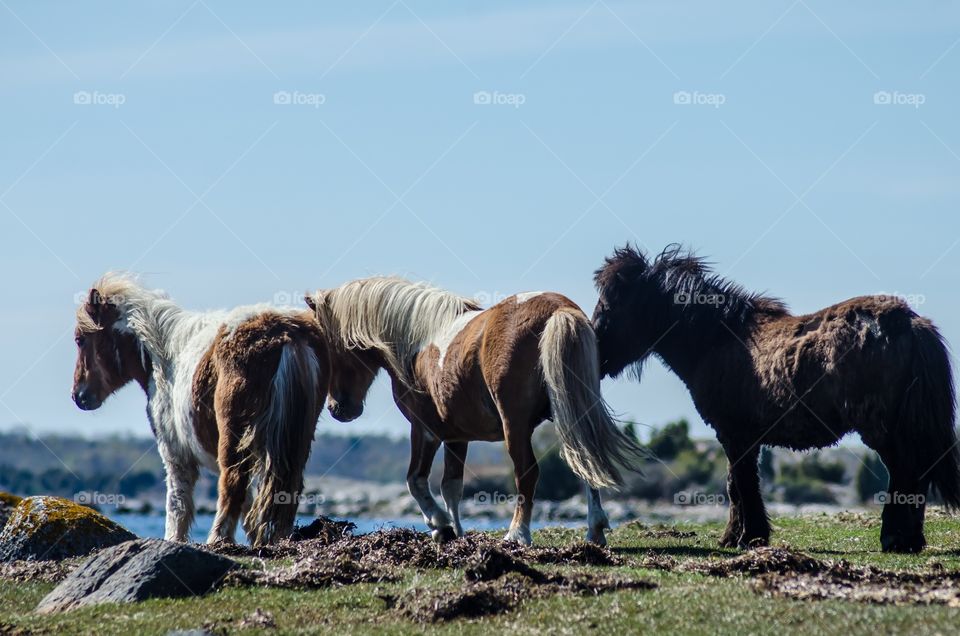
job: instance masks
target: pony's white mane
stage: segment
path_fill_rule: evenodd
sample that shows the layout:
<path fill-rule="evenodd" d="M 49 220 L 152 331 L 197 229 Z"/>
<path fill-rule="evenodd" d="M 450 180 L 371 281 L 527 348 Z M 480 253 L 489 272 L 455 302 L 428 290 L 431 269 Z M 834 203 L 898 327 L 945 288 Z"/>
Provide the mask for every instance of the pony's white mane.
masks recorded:
<path fill-rule="evenodd" d="M 396 277 L 370 277 L 349 282 L 337 288 L 318 292 L 314 297 L 332 333 L 339 335 L 341 344 L 347 348 L 375 349 L 383 355 L 387 363 L 402 382 L 410 384 L 409 370 L 417 353 L 448 325 L 465 312 L 480 309 L 476 302 L 424 283 L 417 283 Z"/>
<path fill-rule="evenodd" d="M 174 342 L 186 312 L 172 301 L 164 291 L 145 289 L 131 274 L 112 272 L 106 274 L 93 285 L 100 297 L 99 302 L 108 303 L 116 307 L 120 317 L 114 328 L 133 333 L 142 347 L 149 353 L 155 364 L 167 367 L 183 343 Z M 90 317 L 86 302 L 77 312 L 78 327 L 83 331 L 95 331 L 101 329 Z"/>

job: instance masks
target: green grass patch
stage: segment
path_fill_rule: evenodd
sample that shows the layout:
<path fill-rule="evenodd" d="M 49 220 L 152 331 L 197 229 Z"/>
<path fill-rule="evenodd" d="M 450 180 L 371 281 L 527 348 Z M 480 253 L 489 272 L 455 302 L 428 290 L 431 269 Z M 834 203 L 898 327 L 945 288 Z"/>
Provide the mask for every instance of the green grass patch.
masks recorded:
<path fill-rule="evenodd" d="M 719 524 L 677 524 L 669 526 L 623 525 L 609 535 L 612 549 L 627 560 L 619 567 L 536 566 L 545 572 L 597 572 L 643 578 L 659 585 L 656 590 L 614 592 L 594 597 L 562 595 L 526 600 L 512 613 L 472 620 L 458 620 L 428 626 L 442 633 L 473 634 L 555 632 L 725 634 L 776 633 L 910 634 L 954 633 L 960 625 L 960 610 L 942 605 L 879 605 L 841 601 L 800 601 L 769 597 L 756 591 L 748 577 L 717 578 L 687 570 L 687 566 L 737 556 L 740 552 L 716 547 L 722 529 Z M 182 600 L 156 600 L 134 605 L 87 608 L 60 615 L 40 616 L 31 611 L 53 584 L 0 582 L 0 632 L 20 630 L 39 633 L 160 634 L 176 629 L 207 629 L 214 632 L 275 633 L 422 633 L 425 627 L 401 616 L 388 602 L 414 589 L 456 590 L 464 586 L 463 570 L 405 570 L 398 582 L 356 585 L 312 591 L 228 587 L 202 598 Z M 839 560 L 891 570 L 927 572 L 940 567 L 960 572 L 960 521 L 932 511 L 927 526 L 928 549 L 920 555 L 885 555 L 879 551 L 879 517 L 875 514 L 822 515 L 774 519 L 773 545 L 800 551 L 821 560 Z M 538 545 L 561 546 L 581 539 L 581 530 L 549 529 L 534 533 Z M 679 567 L 671 571 L 641 567 L 650 557 L 675 559 Z M 250 617 L 255 611 L 271 617 L 275 627 L 252 626 Z"/>

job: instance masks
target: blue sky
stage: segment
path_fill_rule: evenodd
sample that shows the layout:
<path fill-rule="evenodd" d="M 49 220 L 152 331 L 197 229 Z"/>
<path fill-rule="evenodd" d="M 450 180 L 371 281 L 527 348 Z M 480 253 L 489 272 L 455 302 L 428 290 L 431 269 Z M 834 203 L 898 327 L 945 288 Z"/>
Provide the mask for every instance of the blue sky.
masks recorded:
<path fill-rule="evenodd" d="M 216 308 L 287 297 L 375 272 L 400 274 L 490 301 L 523 290 L 560 290 L 590 312 L 595 301 L 591 273 L 614 246 L 631 240 L 654 251 L 675 240 L 693 247 L 745 286 L 782 296 L 801 313 L 856 295 L 881 292 L 905 294 L 959 343 L 960 163 L 958 4 L 952 3 L 782 1 L 738 3 L 615 2 L 429 3 L 411 2 L 236 4 L 209 0 L 140 3 L 0 1 L 0 140 L 0 295 L 0 429 L 24 424 L 35 432 L 148 433 L 142 393 L 130 386 L 95 414 L 79 412 L 68 399 L 75 354 L 71 336 L 76 295 L 107 269 L 131 269 L 191 308 Z M 607 398 L 620 414 L 654 426 L 684 415 L 703 427 L 681 382 L 654 364 L 640 386 L 629 380 L 604 383 Z M 320 431 L 408 431 L 381 380 L 362 419 L 346 426 L 324 416 Z"/>

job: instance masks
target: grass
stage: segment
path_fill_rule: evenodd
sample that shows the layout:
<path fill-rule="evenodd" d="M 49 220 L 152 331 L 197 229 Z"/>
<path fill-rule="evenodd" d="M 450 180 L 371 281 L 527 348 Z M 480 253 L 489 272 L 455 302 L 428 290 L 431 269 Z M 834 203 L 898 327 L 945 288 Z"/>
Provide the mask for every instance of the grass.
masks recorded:
<path fill-rule="evenodd" d="M 516 612 L 489 618 L 464 620 L 428 626 L 442 633 L 475 634 L 556 632 L 726 634 L 778 633 L 842 633 L 846 635 L 893 633 L 955 633 L 960 623 L 960 609 L 931 605 L 875 605 L 836 601 L 795 601 L 768 597 L 755 592 L 748 578 L 716 578 L 690 572 L 643 569 L 636 562 L 649 555 L 668 555 L 685 564 L 739 554 L 715 547 L 722 528 L 716 524 L 681 524 L 673 528 L 696 533 L 690 538 L 653 538 L 648 528 L 628 523 L 610 534 L 611 547 L 629 560 L 627 565 L 615 568 L 561 567 L 560 571 L 601 571 L 651 580 L 660 586 L 654 591 L 617 592 L 595 597 L 553 596 L 524 602 Z M 52 616 L 33 615 L 32 608 L 54 585 L 0 581 L 0 631 L 115 634 L 165 633 L 170 630 L 206 628 L 215 632 L 234 632 L 257 608 L 272 615 L 277 629 L 250 628 L 243 633 L 370 633 L 421 633 L 425 627 L 400 616 L 382 598 L 402 594 L 413 588 L 458 589 L 464 585 L 462 570 L 407 570 L 400 582 L 356 585 L 317 591 L 296 591 L 254 588 L 226 588 L 203 598 L 183 600 L 156 600 L 128 606 L 100 606 Z M 920 555 L 889 555 L 880 553 L 878 515 L 844 514 L 775 519 L 773 545 L 801 551 L 815 557 L 899 570 L 926 571 L 935 563 L 955 571 L 960 570 L 960 521 L 933 512 L 928 516 L 927 537 L 930 547 Z M 552 529 L 535 533 L 534 539 L 540 545 L 564 545 L 580 539 L 579 531 Z"/>

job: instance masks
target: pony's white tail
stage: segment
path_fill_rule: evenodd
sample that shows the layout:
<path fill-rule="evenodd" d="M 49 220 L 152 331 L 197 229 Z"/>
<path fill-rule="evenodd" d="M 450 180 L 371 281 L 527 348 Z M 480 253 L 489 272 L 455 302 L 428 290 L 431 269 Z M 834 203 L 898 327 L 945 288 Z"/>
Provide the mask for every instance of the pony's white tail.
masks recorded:
<path fill-rule="evenodd" d="M 241 447 L 246 449 L 253 460 L 253 474 L 259 477 L 259 488 L 244 521 L 252 545 L 263 545 L 286 537 L 292 531 L 303 485 L 303 471 L 309 454 L 319 412 L 321 369 L 316 353 L 307 342 L 296 341 L 284 345 L 278 366 L 272 381 L 269 402 L 244 437 Z"/>
<path fill-rule="evenodd" d="M 562 446 L 561 455 L 574 472 L 595 488 L 614 487 L 624 484 L 620 468 L 634 469 L 645 454 L 636 442 L 617 427 L 601 394 L 598 353 L 595 333 L 585 316 L 578 309 L 560 309 L 548 319 L 540 341 L 540 361 L 551 405 L 552 415 Z"/>

